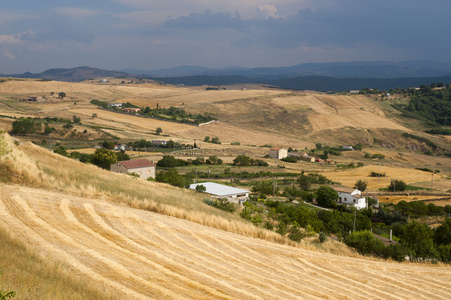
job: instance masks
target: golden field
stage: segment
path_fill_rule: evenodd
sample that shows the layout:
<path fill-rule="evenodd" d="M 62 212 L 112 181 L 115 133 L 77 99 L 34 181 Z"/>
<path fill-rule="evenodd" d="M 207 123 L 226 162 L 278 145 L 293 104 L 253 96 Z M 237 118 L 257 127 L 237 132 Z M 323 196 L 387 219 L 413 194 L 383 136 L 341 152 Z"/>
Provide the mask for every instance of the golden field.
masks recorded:
<path fill-rule="evenodd" d="M 448 299 L 451 292 L 451 267 L 447 265 L 399 263 L 360 256 L 343 244 L 331 239 L 321 245 L 315 237 L 295 243 L 273 232 L 258 228 L 235 215 L 228 214 L 204 204 L 202 195 L 163 184 L 134 179 L 129 176 L 115 174 L 65 158 L 28 142 L 46 140 L 49 136 L 39 135 L 12 138 L 3 131 L 0 135 L 0 239 L 5 246 L 0 251 L 0 290 L 17 290 L 19 299 L 250 299 L 359 298 L 374 299 Z M 445 156 L 427 156 L 407 149 L 398 137 L 400 132 L 410 132 L 410 127 L 396 119 L 396 113 L 388 106 L 363 96 L 333 95 L 259 88 L 242 90 L 207 91 L 203 88 L 186 88 L 148 84 L 122 84 L 113 80 L 111 84 L 77 83 L 31 80 L 11 80 L 0 83 L 0 130 L 10 131 L 13 117 L 55 117 L 71 119 L 73 115 L 80 116 L 83 124 L 75 126 L 78 138 L 92 147 L 76 151 L 92 153 L 94 144 L 115 136 L 123 141 L 162 139 L 201 144 L 200 156 L 216 155 L 229 164 L 239 153 L 266 160 L 274 172 L 280 171 L 273 160 L 262 158 L 268 151 L 264 144 L 307 151 L 318 143 L 332 146 L 362 142 L 365 150 L 348 152 L 333 158 L 334 164 L 301 163 L 283 163 L 287 172 L 318 172 L 343 186 L 352 187 L 358 179 L 367 181 L 370 192 L 386 187 L 392 179 L 401 179 L 412 185 L 430 188 L 432 174 L 415 168 L 427 168 L 441 172 L 434 175 L 434 192 L 445 194 L 451 189 L 451 164 Z M 128 102 L 144 107 L 180 107 L 191 113 L 211 113 L 221 121 L 200 127 L 104 111 L 91 104 L 93 98 L 111 103 Z M 380 201 L 422 200 L 431 197 L 408 193 Z M 46 103 L 23 103 L 18 100 L 34 95 L 47 97 Z M 164 153 L 129 153 L 133 157 L 145 157 L 157 161 Z M 385 154 L 386 159 L 381 161 L 363 158 L 364 152 Z M 337 165 L 363 161 L 364 167 L 340 170 Z M 53 142 L 67 143 L 71 136 L 69 131 L 64 135 L 51 135 Z M 220 138 L 222 145 L 200 142 L 207 136 Z M 449 149 L 449 139 L 431 137 L 444 148 Z M 368 175 L 373 171 L 387 174 L 379 179 Z M 157 126 L 163 129 L 161 137 L 154 134 Z M 68 95 L 60 100 L 55 96 L 62 91 Z M 194 157 L 173 152 L 185 159 Z"/>
<path fill-rule="evenodd" d="M 60 276 L 70 276 L 66 283 L 71 288 L 68 292 L 62 283 L 57 291 L 37 279 L 44 272 L 27 269 L 28 273 L 35 272 L 37 277 L 31 277 L 36 287 L 31 287 L 22 281 L 21 273 L 6 269 L 2 278 L 2 289 L 14 290 L 30 299 L 43 299 L 92 297 L 96 299 L 109 298 L 113 295 L 120 299 L 278 299 L 319 298 L 400 298 L 447 299 L 451 291 L 450 266 L 392 262 L 359 256 L 341 244 L 330 239 L 324 244 L 319 244 L 314 238 L 298 244 L 282 239 L 278 235 L 255 227 L 239 219 L 205 205 L 199 195 L 156 183 L 143 181 L 78 163 L 30 144 L 16 145 L 4 132 L 1 136 L 2 153 L 1 158 L 2 182 L 9 174 L 11 183 L 0 183 L 0 213 L 2 217 L 1 234 L 10 240 L 25 243 L 22 247 L 31 251 L 47 273 L 59 272 Z M 11 266 L 11 261 L 7 264 L 0 259 L 1 266 Z M 61 265 L 55 272 L 52 263 Z M 84 294 L 76 286 L 85 288 Z"/>

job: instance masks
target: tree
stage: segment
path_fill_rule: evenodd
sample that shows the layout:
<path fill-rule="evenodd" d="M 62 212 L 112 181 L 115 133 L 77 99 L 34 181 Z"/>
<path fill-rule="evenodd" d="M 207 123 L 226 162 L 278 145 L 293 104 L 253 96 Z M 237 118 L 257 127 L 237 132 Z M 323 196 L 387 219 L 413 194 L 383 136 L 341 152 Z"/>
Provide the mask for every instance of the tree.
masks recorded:
<path fill-rule="evenodd" d="M 130 160 L 130 156 L 129 155 L 124 152 L 126 151 L 120 150 L 122 151 L 116 152 L 116 154 L 118 161 L 125 161 Z"/>
<path fill-rule="evenodd" d="M 73 115 L 73 123 L 81 123 L 81 118 L 76 116 L 77 115 Z"/>
<path fill-rule="evenodd" d="M 168 169 L 170 170 L 158 172 L 155 180 L 158 182 L 168 183 L 168 184 L 182 188 L 190 185 L 188 184 L 192 181 L 187 178 L 179 174 L 177 170 L 175 169 Z"/>
<path fill-rule="evenodd" d="M 97 113 L 93 113 L 92 115 L 92 119 L 97 118 Z"/>
<path fill-rule="evenodd" d="M 317 203 L 325 207 L 335 207 L 336 205 L 336 199 L 337 201 L 339 196 L 338 194 L 333 188 L 326 186 L 322 186 L 318 189 L 317 194 Z"/>
<path fill-rule="evenodd" d="M 392 180 L 390 185 L 388 186 L 388 190 L 391 191 L 403 191 L 407 188 L 407 184 L 404 181 L 400 180 Z"/>
<path fill-rule="evenodd" d="M 58 94 L 58 98 L 63 99 L 65 96 L 66 98 L 66 93 L 64 92 L 59 92 Z"/>
<path fill-rule="evenodd" d="M 196 186 L 195 190 L 198 192 L 206 192 L 206 187 L 204 185 L 200 184 Z"/>
<path fill-rule="evenodd" d="M 37 123 L 30 119 L 19 119 L 21 120 L 14 121 L 12 124 L 12 129 L 11 134 L 17 134 L 21 135 L 26 134 L 31 134 L 41 129 L 42 125 L 41 123 Z"/>
<path fill-rule="evenodd" d="M 233 165 L 244 166 L 249 166 L 251 163 L 251 158 L 245 155 L 238 155 L 233 161 Z"/>
<path fill-rule="evenodd" d="M 363 255 L 374 254 L 379 255 L 383 253 L 385 246 L 382 241 L 374 237 L 374 235 L 370 231 L 364 230 L 366 231 L 360 231 L 354 232 L 350 235 L 345 238 L 345 243 L 349 246 L 354 248 Z"/>
<path fill-rule="evenodd" d="M 366 190 L 367 186 L 367 182 L 360 179 L 355 183 L 354 188 L 355 188 L 361 191 L 362 192 Z"/>
<path fill-rule="evenodd" d="M 217 144 L 221 144 L 221 143 L 218 137 L 213 137 L 211 140 L 212 143 Z"/>
<path fill-rule="evenodd" d="M 414 250 L 412 259 L 415 260 L 423 259 L 434 258 L 436 255 L 433 242 L 433 231 L 425 224 L 415 221 L 408 223 L 405 227 L 404 234 L 401 238 L 401 243 L 406 244 L 410 248 Z"/>
<path fill-rule="evenodd" d="M 210 142 L 210 137 L 209 136 L 205 136 L 204 141 L 205 142 Z"/>
<path fill-rule="evenodd" d="M 161 127 L 157 127 L 156 132 L 157 135 L 160 135 L 163 131 Z"/>
<path fill-rule="evenodd" d="M 447 218 L 442 224 L 442 225 L 437 228 L 434 235 L 434 239 L 436 244 L 439 245 L 450 245 L 451 243 L 451 218 Z"/>
<path fill-rule="evenodd" d="M 305 191 L 306 191 L 310 190 L 311 186 L 311 182 L 307 176 L 303 174 L 300 174 L 302 175 L 298 178 L 298 182 L 299 184 L 301 189 Z"/>
<path fill-rule="evenodd" d="M 95 151 L 91 158 L 91 162 L 95 165 L 107 170 L 110 170 L 110 166 L 118 161 L 117 156 L 115 153 L 110 150 L 104 148 L 100 148 Z"/>
<path fill-rule="evenodd" d="M 53 152 L 61 155 L 64 156 L 68 157 L 69 156 L 68 152 L 67 152 L 65 147 L 61 146 L 60 147 L 54 150 Z"/>

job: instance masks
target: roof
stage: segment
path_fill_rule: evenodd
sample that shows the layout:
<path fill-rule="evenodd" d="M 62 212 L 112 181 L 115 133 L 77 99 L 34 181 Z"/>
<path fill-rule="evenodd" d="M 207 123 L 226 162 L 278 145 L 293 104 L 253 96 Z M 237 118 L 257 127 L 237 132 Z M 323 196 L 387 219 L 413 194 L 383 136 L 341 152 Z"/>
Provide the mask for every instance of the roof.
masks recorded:
<path fill-rule="evenodd" d="M 145 167 L 155 166 L 155 164 L 146 159 L 136 159 L 138 160 L 119 161 L 118 163 L 122 165 L 128 169 L 142 168 Z"/>
<path fill-rule="evenodd" d="M 203 183 L 191 184 L 189 189 L 196 189 L 197 184 L 198 185 L 203 185 L 206 189 L 206 193 L 218 196 L 230 196 L 239 194 L 250 193 L 250 191 L 233 187 L 225 185 L 215 183 L 211 182 L 205 182 Z"/>
<path fill-rule="evenodd" d="M 356 198 L 360 199 L 363 198 L 362 193 L 360 190 L 347 188 L 340 187 L 342 188 L 335 188 L 336 192 L 341 193 L 345 193 L 350 194 Z"/>
<path fill-rule="evenodd" d="M 271 150 L 275 150 L 280 151 L 278 150 L 283 150 L 283 149 L 278 147 L 274 147 L 274 148 L 269 149 Z"/>

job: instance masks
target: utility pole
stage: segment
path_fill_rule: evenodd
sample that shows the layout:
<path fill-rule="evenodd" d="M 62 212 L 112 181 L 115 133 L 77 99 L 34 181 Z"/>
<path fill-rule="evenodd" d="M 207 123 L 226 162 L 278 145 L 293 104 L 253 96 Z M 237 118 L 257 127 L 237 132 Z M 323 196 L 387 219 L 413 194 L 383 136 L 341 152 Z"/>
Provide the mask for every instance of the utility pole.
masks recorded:
<path fill-rule="evenodd" d="M 378 185 L 380 182 L 380 162 L 378 165 Z"/>
<path fill-rule="evenodd" d="M 434 173 L 432 173 L 431 187 L 431 191 L 433 191 L 433 179 Z"/>

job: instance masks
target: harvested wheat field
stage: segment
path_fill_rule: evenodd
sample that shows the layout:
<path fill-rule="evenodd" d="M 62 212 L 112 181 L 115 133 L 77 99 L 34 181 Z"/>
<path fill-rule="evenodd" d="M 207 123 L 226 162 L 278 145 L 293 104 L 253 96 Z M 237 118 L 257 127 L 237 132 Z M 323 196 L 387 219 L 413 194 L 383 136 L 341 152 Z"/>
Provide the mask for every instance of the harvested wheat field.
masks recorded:
<path fill-rule="evenodd" d="M 360 298 L 401 299 L 448 299 L 451 292 L 451 268 L 447 266 L 435 266 L 424 264 L 397 263 L 348 257 L 311 251 L 277 244 L 206 227 L 192 222 L 99 201 L 23 187 L 1 185 L 0 213 L 4 225 L 34 246 L 43 254 L 65 262 L 73 271 L 114 289 L 125 298 L 190 299 L 269 299 L 330 298 L 353 299 Z"/>
<path fill-rule="evenodd" d="M 402 180 L 408 184 L 412 184 L 415 185 L 415 183 L 428 181 L 430 187 L 431 173 L 413 169 L 406 168 L 372 165 L 368 165 L 362 167 L 350 169 L 342 171 L 328 172 L 321 173 L 328 178 L 345 186 L 352 187 L 356 182 L 359 179 L 363 180 L 367 182 L 367 189 L 370 191 L 375 191 L 381 188 L 385 188 L 390 184 L 392 179 Z M 386 177 L 370 177 L 371 172 L 381 173 L 385 173 Z M 434 180 L 439 180 L 444 176 L 440 174 L 436 174 Z M 451 184 L 448 179 L 447 184 Z"/>

